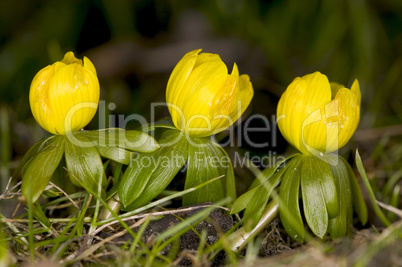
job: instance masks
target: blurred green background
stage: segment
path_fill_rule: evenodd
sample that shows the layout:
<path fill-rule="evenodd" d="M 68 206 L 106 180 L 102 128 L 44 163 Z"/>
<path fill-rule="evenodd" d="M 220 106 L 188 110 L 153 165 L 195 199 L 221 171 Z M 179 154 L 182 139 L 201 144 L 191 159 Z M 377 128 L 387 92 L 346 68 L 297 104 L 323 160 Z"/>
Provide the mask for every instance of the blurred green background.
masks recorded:
<path fill-rule="evenodd" d="M 270 118 L 275 112 L 280 95 L 294 78 L 317 70 L 327 75 L 329 79 L 343 84 L 349 87 L 355 78 L 359 80 L 363 96 L 360 126 L 351 143 L 375 156 L 388 146 L 391 138 L 398 138 L 402 133 L 402 21 L 402 1 L 398 0 L 316 0 L 302 1 L 296 0 L 250 1 L 218 0 L 190 1 L 160 0 L 119 1 L 105 0 L 91 1 L 69 0 L 65 1 L 37 0 L 12 1 L 2 0 L 0 4 L 0 86 L 1 172 L 2 188 L 8 179 L 11 170 L 28 148 L 47 134 L 35 123 L 31 114 L 28 101 L 30 82 L 40 69 L 61 59 L 67 51 L 73 51 L 81 58 L 85 56 L 89 57 L 97 69 L 101 87 L 101 99 L 117 105 L 111 113 L 127 115 L 137 113 L 150 118 L 150 102 L 164 102 L 166 85 L 170 73 L 180 58 L 188 51 L 201 47 L 204 52 L 218 53 L 227 64 L 230 72 L 235 61 L 238 65 L 241 74 L 249 74 L 253 83 L 255 94 L 249 113 L 260 113 Z M 395 163 L 402 158 L 402 151 L 399 145 L 395 157 L 389 156 Z M 156 117 L 168 116 L 166 109 L 158 109 Z M 286 147 L 286 143 L 280 142 L 281 148 L 275 148 L 280 154 Z M 96 117 L 87 129 L 98 127 Z M 270 138 L 256 135 L 257 139 Z"/>

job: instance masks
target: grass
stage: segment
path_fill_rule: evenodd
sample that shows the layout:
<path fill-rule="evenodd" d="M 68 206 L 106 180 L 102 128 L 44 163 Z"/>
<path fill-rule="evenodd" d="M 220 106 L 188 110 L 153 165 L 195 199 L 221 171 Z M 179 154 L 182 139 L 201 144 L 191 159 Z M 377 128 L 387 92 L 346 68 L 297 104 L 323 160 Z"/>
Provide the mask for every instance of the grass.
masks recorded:
<path fill-rule="evenodd" d="M 0 1 L 0 17 L 4 26 L 0 28 L 0 39 L 3 44 L 0 53 L 0 244 L 0 266 L 25 264 L 33 260 L 39 266 L 46 261 L 54 265 L 154 266 L 188 264 L 199 266 L 222 263 L 245 266 L 283 266 L 326 265 L 355 266 L 398 265 L 402 260 L 401 227 L 402 97 L 400 89 L 402 64 L 400 28 L 402 21 L 400 1 L 313 1 L 306 3 L 297 0 L 267 1 L 207 1 L 200 4 L 194 1 L 129 1 L 92 1 L 60 2 L 45 1 L 39 5 L 29 0 L 22 5 L 8 4 L 13 1 Z M 333 241 L 313 238 L 305 244 L 292 241 L 276 218 L 248 242 L 245 251 L 232 252 L 232 243 L 242 226 L 241 216 L 228 216 L 224 207 L 225 202 L 184 208 L 176 204 L 183 195 L 192 191 L 166 191 L 164 197 L 134 211 L 113 215 L 110 219 L 100 221 L 98 216 L 107 205 L 95 192 L 71 191 L 51 183 L 48 189 L 58 193 L 56 197 L 42 196 L 39 205 L 26 205 L 19 200 L 21 183 L 17 177 L 10 179 L 28 147 L 44 135 L 31 116 L 28 103 L 29 84 L 37 71 L 51 62 L 59 60 L 66 51 L 73 50 L 94 59 L 101 80 L 104 100 L 117 106 L 111 113 L 149 115 L 150 102 L 163 101 L 167 78 L 178 59 L 171 55 L 183 55 L 185 47 L 202 45 L 205 52 L 220 53 L 229 66 L 236 60 L 241 72 L 249 74 L 254 86 L 253 113 L 260 113 L 268 117 L 275 113 L 276 100 L 293 78 L 318 70 L 327 75 L 330 80 L 349 85 L 357 77 L 362 87 L 362 109 L 360 126 L 345 151 L 346 156 L 357 147 L 361 156 L 353 170 L 361 175 L 361 184 L 369 210 L 369 224 L 363 227 L 357 223 L 352 237 Z M 238 181 L 250 181 L 254 176 L 238 171 Z M 210 217 L 217 214 L 232 224 L 218 223 Z M 170 226 L 152 233 L 163 222 Z M 279 145 L 273 148 L 283 153 L 287 147 Z M 149 33 L 140 25 L 154 25 Z M 192 246 L 184 246 L 187 239 Z M 91 32 L 103 32 L 94 36 Z M 112 176 L 119 176 L 119 170 Z"/>
<path fill-rule="evenodd" d="M 304 244 L 293 241 L 286 233 L 276 218 L 264 230 L 250 240 L 245 250 L 237 252 L 232 250 L 232 240 L 238 235 L 236 231 L 241 224 L 240 218 L 228 216 L 228 209 L 224 207 L 228 200 L 213 204 L 207 204 L 175 209 L 167 208 L 172 201 L 203 186 L 178 192 L 168 192 L 167 196 L 136 210 L 118 215 L 107 207 L 107 203 L 94 192 L 90 194 L 84 191 L 71 194 L 64 193 L 56 198 L 43 198 L 40 206 L 28 205 L 23 212 L 24 203 L 19 202 L 13 214 L 21 214 L 8 219 L 0 213 L 3 236 L 2 249 L 8 249 L 11 253 L 6 254 L 12 265 L 29 261 L 38 263 L 45 261 L 63 265 L 84 265 L 119 266 L 124 265 L 159 266 L 189 264 L 196 266 L 229 264 L 251 266 L 271 264 L 300 266 L 308 263 L 365 266 L 369 263 L 384 260 L 391 264 L 396 263 L 402 246 L 402 225 L 400 220 L 395 219 L 387 227 L 375 226 L 360 230 L 355 230 L 352 239 L 344 239 L 332 241 L 326 238 L 322 241 L 314 238 Z M 400 217 L 402 211 L 390 204 L 385 204 L 373 199 L 375 187 L 371 188 L 359 157 L 356 163 L 370 192 L 370 196 L 377 209 L 386 208 L 381 211 L 384 223 L 387 223 L 387 211 Z M 12 187 L 10 178 L 4 191 L 0 197 L 0 201 L 11 200 L 18 200 L 20 193 L 20 182 Z M 222 218 L 229 219 L 232 223 L 228 229 L 222 230 L 222 222 L 216 224 L 216 218 L 211 220 L 211 214 L 219 210 Z M 100 211 L 105 206 L 113 213 L 113 218 L 101 221 L 96 220 Z M 39 217 L 38 209 L 42 209 L 49 217 L 50 226 Z M 194 243 L 193 249 L 186 249 L 186 242 Z M 157 232 L 151 232 L 161 225 L 166 225 Z M 54 216 L 68 212 L 69 216 L 61 217 Z M 52 184 L 48 189 L 58 190 Z M 191 232 L 194 236 L 192 240 L 189 236 Z"/>

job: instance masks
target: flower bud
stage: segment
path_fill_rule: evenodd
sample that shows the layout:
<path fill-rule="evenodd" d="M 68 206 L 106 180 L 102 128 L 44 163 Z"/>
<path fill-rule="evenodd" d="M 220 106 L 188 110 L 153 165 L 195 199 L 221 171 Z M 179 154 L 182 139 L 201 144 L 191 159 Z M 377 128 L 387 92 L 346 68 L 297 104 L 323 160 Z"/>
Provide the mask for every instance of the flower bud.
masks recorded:
<path fill-rule="evenodd" d="M 247 108 L 253 96 L 253 89 L 248 75 L 243 75 L 239 76 L 237 65 L 235 63 L 231 74 L 229 74 L 226 66 L 217 54 L 203 53 L 199 54 L 201 49 L 188 52 L 179 62 L 174 69 L 169 79 L 167 87 L 166 96 L 168 106 L 173 122 L 178 129 L 192 136 L 208 136 L 215 134 L 224 130 L 233 124 Z"/>
<path fill-rule="evenodd" d="M 100 90 L 95 68 L 91 61 L 86 57 L 82 60 L 76 58 L 72 52 L 67 52 L 62 61 L 59 61 L 40 70 L 35 76 L 31 84 L 29 97 L 31 110 L 35 119 L 39 125 L 50 133 L 64 135 L 69 132 L 73 133 L 79 130 L 88 124 L 95 114 L 98 106 Z"/>
<path fill-rule="evenodd" d="M 351 89 L 347 89 L 342 85 L 334 83 L 329 83 L 327 77 L 319 72 L 315 72 L 295 79 L 288 87 L 281 97 L 277 109 L 278 125 L 281 132 L 288 142 L 305 154 L 328 153 L 337 150 L 345 145 L 354 133 L 358 125 L 360 117 L 360 110 L 361 94 L 359 84 L 356 79 L 352 85 Z"/>

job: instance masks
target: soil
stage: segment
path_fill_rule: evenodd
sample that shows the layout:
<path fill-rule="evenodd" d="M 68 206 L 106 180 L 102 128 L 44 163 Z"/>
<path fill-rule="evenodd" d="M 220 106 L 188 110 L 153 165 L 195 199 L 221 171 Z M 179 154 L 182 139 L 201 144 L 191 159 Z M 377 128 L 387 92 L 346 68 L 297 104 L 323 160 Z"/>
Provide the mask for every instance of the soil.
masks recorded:
<path fill-rule="evenodd" d="M 189 266 L 193 264 L 192 258 L 196 255 L 199 247 L 201 232 L 206 231 L 205 242 L 209 245 L 211 245 L 217 241 L 221 235 L 233 227 L 233 218 L 221 209 L 215 209 L 210 213 L 208 217 L 194 226 L 195 231 L 193 230 L 186 231 L 181 237 L 179 247 L 177 243 L 173 249 L 171 243 L 161 252 L 164 256 L 176 254 L 176 265 L 185 266 Z M 176 213 L 174 215 L 170 214 L 164 216 L 160 219 L 151 221 L 146 228 L 141 237 L 142 242 L 149 244 L 153 244 L 156 237 L 168 229 L 179 223 L 184 219 L 190 217 L 206 207 L 200 207 L 194 206 L 191 211 L 180 212 L 180 210 Z M 221 250 L 210 263 L 213 266 L 220 266 L 225 264 L 226 254 Z M 128 234 L 115 239 L 114 242 L 125 242 L 132 238 L 132 236 Z M 103 238 L 106 238 L 114 233 L 115 231 L 112 232 L 103 232 L 99 235 Z M 134 232 L 138 231 L 141 226 L 133 228 Z M 127 222 L 128 225 L 133 224 L 134 222 Z M 208 258 L 204 260 L 208 263 Z M 122 229 L 114 229 L 118 231 Z M 178 247 L 178 251 L 174 250 Z"/>
<path fill-rule="evenodd" d="M 175 258 L 174 265 L 185 266 L 191 266 L 200 246 L 200 237 L 205 230 L 205 247 L 214 244 L 220 237 L 223 234 L 233 227 L 234 224 L 232 216 L 226 211 L 221 209 L 216 209 L 211 212 L 207 218 L 201 221 L 194 226 L 194 230 L 190 230 L 184 233 L 180 239 L 180 244 L 170 244 L 160 252 L 162 255 Z M 266 227 L 265 232 L 261 233 L 257 238 L 259 244 L 261 244 L 258 255 L 261 257 L 267 257 L 280 254 L 284 252 L 289 252 L 295 248 L 302 246 L 302 244 L 291 239 L 282 228 L 278 219 L 276 219 Z M 179 223 L 184 219 L 190 217 L 205 208 L 205 204 L 192 206 L 191 211 L 180 211 L 190 207 L 186 207 L 177 210 L 174 214 L 168 214 L 159 219 L 151 221 L 146 228 L 141 237 L 141 241 L 152 246 L 155 242 L 155 238 L 168 229 Z M 221 266 L 226 264 L 226 255 L 225 251 L 221 251 L 217 254 L 212 256 L 212 260 L 205 257 L 200 261 L 207 266 Z M 119 244 L 124 243 L 132 239 L 132 235 L 126 234 L 113 240 Z M 106 238 L 112 235 L 116 232 L 122 230 L 121 227 L 111 232 L 105 232 L 100 233 L 100 238 Z M 137 233 L 141 226 L 132 229 Z M 136 221 L 128 221 L 127 224 L 132 225 Z M 244 255 L 246 251 L 240 253 Z M 200 259 L 196 261 L 199 263 Z"/>

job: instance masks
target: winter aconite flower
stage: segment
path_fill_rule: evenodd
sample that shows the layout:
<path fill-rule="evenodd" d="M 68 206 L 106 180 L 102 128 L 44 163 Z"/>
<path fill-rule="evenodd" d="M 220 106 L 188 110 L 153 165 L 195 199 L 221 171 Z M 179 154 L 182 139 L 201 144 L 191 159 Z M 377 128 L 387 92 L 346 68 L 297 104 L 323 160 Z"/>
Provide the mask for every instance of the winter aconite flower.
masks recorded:
<path fill-rule="evenodd" d="M 361 94 L 357 79 L 353 84 L 350 90 L 339 84 L 329 82 L 325 75 L 316 72 L 295 79 L 288 87 L 279 101 L 277 112 L 279 128 L 286 139 L 301 152 L 289 156 L 282 161 L 278 162 L 274 168 L 268 168 L 251 184 L 250 189 L 236 200 L 232 207 L 232 213 L 237 213 L 244 209 L 243 221 L 244 227 L 233 241 L 233 250 L 240 250 L 247 239 L 256 228 L 264 228 L 272 219 L 278 208 L 281 222 L 287 233 L 296 241 L 303 242 L 306 236 L 305 227 L 305 221 L 316 237 L 323 238 L 328 232 L 333 239 L 352 234 L 353 209 L 363 225 L 367 222 L 367 208 L 353 171 L 348 162 L 340 156 L 333 152 L 346 144 L 353 134 L 359 122 Z M 267 205 L 273 189 L 279 185 L 279 201 L 274 199 Z"/>
<path fill-rule="evenodd" d="M 69 132 L 73 133 L 79 130 L 88 124 L 96 112 L 100 94 L 99 85 L 95 68 L 91 61 L 86 57 L 82 60 L 76 58 L 72 52 L 67 52 L 62 61 L 57 62 L 44 68 L 37 73 L 32 82 L 29 95 L 31 109 L 34 117 L 41 126 L 50 133 L 64 135 Z"/>
<path fill-rule="evenodd" d="M 31 147 L 22 160 L 18 169 L 23 170 L 22 175 L 21 194 L 23 200 L 29 204 L 36 202 L 48 187 L 50 180 L 55 184 L 63 185 L 63 189 L 68 193 L 77 190 L 77 187 L 82 187 L 90 194 L 105 197 L 107 183 L 103 158 L 110 162 L 114 162 L 120 165 L 131 165 L 131 160 L 134 153 L 151 153 L 158 149 L 159 145 L 154 138 L 147 134 L 139 131 L 115 128 L 87 131 L 78 131 L 88 124 L 95 114 L 98 106 L 100 90 L 95 67 L 87 57 L 82 60 L 76 58 L 72 52 L 68 52 L 61 61 L 48 66 L 38 72 L 32 82 L 30 90 L 30 104 L 33 115 L 36 120 L 44 129 L 53 134 L 47 138 L 41 140 Z M 56 194 L 48 190 L 52 196 Z M 65 179 L 67 174 L 70 179 Z"/>
<path fill-rule="evenodd" d="M 232 71 L 229 75 L 227 68 L 218 55 L 209 53 L 200 53 L 201 49 L 186 53 L 174 68 L 167 84 L 166 95 L 166 100 L 173 122 L 164 121 L 142 128 L 149 132 L 158 129 L 160 149 L 151 155 L 151 159 L 147 158 L 152 166 L 144 164 L 142 160 L 132 160 L 130 165 L 125 171 L 120 181 L 119 190 L 119 197 L 122 204 L 128 210 L 138 209 L 159 195 L 171 182 L 179 171 L 185 166 L 186 174 L 184 190 L 194 190 L 192 188 L 199 188 L 194 192 L 182 196 L 183 206 L 209 202 L 217 202 L 224 199 L 230 201 L 236 198 L 235 178 L 232 163 L 225 150 L 208 136 L 223 131 L 234 123 L 243 113 L 251 101 L 253 94 L 253 89 L 248 75 L 240 75 L 235 63 Z"/>
<path fill-rule="evenodd" d="M 326 76 L 319 72 L 315 72 L 295 79 L 288 87 L 279 102 L 277 112 L 279 128 L 286 140 L 300 151 L 306 154 L 328 153 L 337 150 L 345 145 L 354 133 L 358 125 L 360 117 L 360 108 L 361 94 L 359 84 L 357 80 L 355 80 L 350 90 L 339 84 L 329 82 Z"/>
<path fill-rule="evenodd" d="M 236 64 L 235 63 L 231 74 L 229 74 L 226 66 L 217 54 L 205 53 L 200 54 L 201 48 L 187 53 L 179 62 L 174 69 L 168 82 L 166 96 L 169 109 L 175 126 L 180 130 L 185 133 L 195 137 L 208 136 L 222 131 L 229 127 L 238 119 L 248 106 L 253 96 L 253 89 L 248 75 L 240 75 Z"/>

